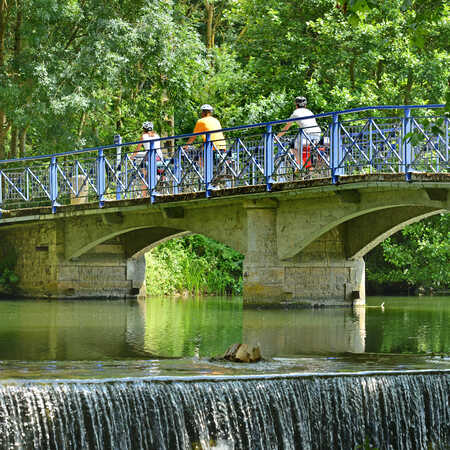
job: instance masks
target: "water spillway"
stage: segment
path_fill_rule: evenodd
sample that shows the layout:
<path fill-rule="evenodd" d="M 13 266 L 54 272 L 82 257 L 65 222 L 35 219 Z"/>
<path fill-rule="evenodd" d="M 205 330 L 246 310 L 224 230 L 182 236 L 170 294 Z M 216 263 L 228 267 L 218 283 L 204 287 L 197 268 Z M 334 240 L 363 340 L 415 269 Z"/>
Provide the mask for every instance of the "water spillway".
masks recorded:
<path fill-rule="evenodd" d="M 329 374 L 273 376 L 221 377 L 211 380 L 199 377 L 163 379 L 138 379 L 99 381 L 18 382 L 0 385 L 0 449 L 7 449 L 220 449 L 350 449 L 359 448 L 408 449 L 449 448 L 449 371 L 409 371 L 404 373 L 370 372 L 354 374 Z"/>

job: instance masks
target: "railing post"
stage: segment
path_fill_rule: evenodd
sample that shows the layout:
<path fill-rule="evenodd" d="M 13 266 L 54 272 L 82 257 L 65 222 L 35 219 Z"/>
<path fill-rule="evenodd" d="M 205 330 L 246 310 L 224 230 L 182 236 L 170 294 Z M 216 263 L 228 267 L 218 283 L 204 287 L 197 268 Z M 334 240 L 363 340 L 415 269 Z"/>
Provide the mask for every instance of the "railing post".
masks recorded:
<path fill-rule="evenodd" d="M 52 214 L 56 212 L 58 192 L 57 177 L 57 161 L 55 156 L 51 156 L 50 169 L 49 178 L 50 184 L 49 188 L 50 192 L 50 197 L 52 210 Z"/>
<path fill-rule="evenodd" d="M 121 198 L 121 183 L 120 185 L 121 177 L 121 148 L 120 144 L 122 144 L 122 140 L 121 136 L 118 134 L 114 136 L 114 144 L 119 146 L 117 147 L 116 148 L 116 163 L 115 168 L 116 174 L 115 172 L 116 180 L 116 200 L 120 200 Z"/>
<path fill-rule="evenodd" d="M 341 162 L 342 144 L 340 136 L 340 130 L 339 115 L 334 113 L 332 117 L 331 132 L 330 155 L 331 167 L 331 171 L 332 183 L 335 184 L 338 182 L 339 176 L 343 174 L 343 168 L 339 167 Z"/>
<path fill-rule="evenodd" d="M 99 149 L 98 153 L 97 164 L 97 189 L 99 202 L 99 206 L 101 209 L 104 205 L 105 183 L 105 160 L 104 153 L 103 149 Z"/>
<path fill-rule="evenodd" d="M 372 117 L 369 117 L 368 121 L 369 125 L 369 150 L 368 155 L 369 153 L 370 167 L 369 169 L 371 174 L 374 170 L 373 163 L 373 135 L 372 137 L 373 129 L 373 121 Z"/>
<path fill-rule="evenodd" d="M 204 153 L 205 173 L 204 171 L 205 183 L 206 197 L 210 197 L 211 193 L 211 184 L 213 177 L 213 146 L 210 133 L 206 133 L 206 140 L 204 144 Z"/>
<path fill-rule="evenodd" d="M 153 140 L 150 141 L 150 148 L 147 154 L 147 168 L 148 166 L 147 175 L 147 182 L 149 190 L 150 200 L 152 204 L 154 201 L 155 193 L 154 193 L 157 183 L 157 174 L 156 155 L 155 144 Z"/>
<path fill-rule="evenodd" d="M 28 169 L 26 169 L 25 174 L 25 181 L 26 197 L 27 201 L 30 201 L 31 197 L 30 196 L 30 180 L 29 173 Z"/>
<path fill-rule="evenodd" d="M 174 174 L 176 180 L 173 181 L 173 194 L 178 194 L 179 192 L 179 180 L 181 180 L 181 164 L 182 150 L 180 146 L 179 145 L 176 151 L 173 156 Z"/>
<path fill-rule="evenodd" d="M 410 168 L 412 161 L 412 151 L 411 136 L 407 137 L 410 133 L 412 128 L 411 125 L 411 112 L 410 108 L 406 108 L 404 112 L 404 116 L 402 120 L 402 132 L 403 152 L 404 168 L 405 176 L 407 181 L 411 181 L 411 175 Z"/>
<path fill-rule="evenodd" d="M 274 161 L 273 148 L 273 134 L 271 125 L 267 125 L 266 130 L 264 137 L 265 142 L 264 149 L 264 173 L 266 181 L 266 187 L 267 191 L 271 191 L 273 182 Z"/>

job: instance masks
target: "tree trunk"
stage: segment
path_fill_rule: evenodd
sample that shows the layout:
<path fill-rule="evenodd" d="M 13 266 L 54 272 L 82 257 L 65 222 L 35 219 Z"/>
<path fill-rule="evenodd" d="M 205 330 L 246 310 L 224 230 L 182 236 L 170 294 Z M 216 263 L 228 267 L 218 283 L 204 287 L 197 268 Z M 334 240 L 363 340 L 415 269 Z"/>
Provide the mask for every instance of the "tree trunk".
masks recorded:
<path fill-rule="evenodd" d="M 172 112 L 168 112 L 169 108 L 169 98 L 165 89 L 163 89 L 161 96 L 162 111 L 166 111 L 165 112 L 163 120 L 165 125 L 161 131 L 161 137 L 173 136 L 175 134 L 174 129 L 174 116 Z M 165 156 L 170 156 L 173 152 L 175 143 L 173 139 L 168 141 L 164 141 L 164 152 Z"/>
<path fill-rule="evenodd" d="M 22 10 L 19 2 L 17 0 L 17 11 L 16 22 L 14 32 L 14 55 L 16 59 L 19 55 L 21 50 L 21 43 L 22 43 L 20 30 L 22 21 Z"/>
<path fill-rule="evenodd" d="M 4 60 L 5 37 L 6 33 L 7 25 L 8 8 L 7 1 L 5 0 L 0 0 L 0 67 L 3 66 Z"/>
<path fill-rule="evenodd" d="M 408 73 L 407 83 L 405 87 L 404 104 L 407 105 L 409 104 L 410 100 L 411 91 L 413 86 L 413 74 L 411 68 Z"/>
<path fill-rule="evenodd" d="M 86 112 L 83 112 L 81 116 L 81 117 L 78 129 L 78 137 L 81 138 L 83 131 L 86 120 L 86 116 L 87 116 Z"/>
<path fill-rule="evenodd" d="M 3 67 L 5 58 L 5 38 L 7 26 L 7 22 L 8 8 L 6 0 L 0 0 L 0 71 Z M 6 116 L 5 111 L 0 111 L 0 159 L 6 159 L 6 150 L 5 143 L 7 131 Z"/>
<path fill-rule="evenodd" d="M 214 5 L 213 0 L 204 0 L 205 7 L 206 13 L 206 45 L 207 49 L 210 49 L 214 47 L 214 34 L 213 30 L 214 14 Z"/>
<path fill-rule="evenodd" d="M 381 86 L 381 80 L 383 69 L 383 60 L 381 59 L 379 59 L 377 63 L 376 72 L 376 83 L 378 88 L 382 87 Z"/>
<path fill-rule="evenodd" d="M 0 110 L 0 160 L 5 159 L 6 159 L 6 151 L 5 144 L 6 136 L 8 129 L 6 121 L 6 116 L 4 112 Z"/>
<path fill-rule="evenodd" d="M 9 157 L 9 158 L 13 159 L 17 158 L 17 146 L 18 130 L 17 128 L 14 124 L 11 128 L 10 148 Z"/>
<path fill-rule="evenodd" d="M 27 131 L 27 127 L 23 127 L 25 128 L 20 129 L 19 136 L 19 157 L 21 158 L 25 156 L 26 156 L 26 141 Z"/>

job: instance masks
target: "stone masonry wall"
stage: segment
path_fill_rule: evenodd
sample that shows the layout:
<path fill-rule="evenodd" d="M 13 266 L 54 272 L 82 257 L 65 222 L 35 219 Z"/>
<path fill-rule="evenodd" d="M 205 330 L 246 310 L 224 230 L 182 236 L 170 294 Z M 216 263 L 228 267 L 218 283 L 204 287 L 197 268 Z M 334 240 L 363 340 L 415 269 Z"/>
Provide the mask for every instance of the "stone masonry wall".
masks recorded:
<path fill-rule="evenodd" d="M 118 237 L 97 246 L 87 253 L 74 260 L 68 261 L 64 259 L 64 240 L 63 223 L 47 221 L 1 232 L 3 239 L 14 247 L 18 256 L 15 270 L 20 279 L 16 295 L 28 297 L 63 298 L 116 298 L 137 297 L 145 286 L 145 261 L 143 257 L 136 259 L 129 259 L 125 257 L 124 245 Z"/>
<path fill-rule="evenodd" d="M 272 303 L 314 305 L 351 305 L 355 303 L 365 303 L 364 271 L 364 263 L 363 259 L 349 260 L 345 257 L 345 226 L 337 227 L 326 233 L 293 258 L 281 261 L 277 256 L 277 237 L 275 232 L 277 220 L 277 204 L 255 203 L 247 205 L 247 220 L 248 232 L 251 237 L 248 242 L 249 247 L 244 262 L 244 297 L 247 304 L 268 304 Z M 286 232 L 286 240 L 290 237 Z"/>

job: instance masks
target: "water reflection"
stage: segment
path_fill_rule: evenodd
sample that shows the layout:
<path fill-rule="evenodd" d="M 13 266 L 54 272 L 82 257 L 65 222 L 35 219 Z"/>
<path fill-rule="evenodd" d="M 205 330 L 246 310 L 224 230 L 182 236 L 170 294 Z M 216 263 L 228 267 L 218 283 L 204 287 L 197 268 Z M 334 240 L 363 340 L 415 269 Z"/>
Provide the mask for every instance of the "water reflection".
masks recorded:
<path fill-rule="evenodd" d="M 242 308 L 242 300 L 238 298 L 179 299 L 153 298 L 140 303 L 121 301 L 0 301 L 0 361 L 106 361 L 126 359 L 147 359 L 193 357 L 205 358 L 223 353 L 228 346 L 235 342 L 260 343 L 265 357 L 348 353 L 448 353 L 450 345 L 450 333 L 448 325 L 450 317 L 450 298 L 423 298 L 417 299 L 370 299 L 368 308 L 348 309 L 248 310 Z M 385 310 L 372 306 L 378 305 L 385 300 Z"/>
<path fill-rule="evenodd" d="M 381 353 L 448 353 L 450 349 L 450 301 L 450 297 L 393 297 L 385 299 L 373 297 L 368 300 L 368 309 L 367 332 L 369 337 L 366 348 L 366 352 Z M 370 307 L 385 301 L 385 311 Z"/>
<path fill-rule="evenodd" d="M 27 360 L 31 361 L 46 360 L 101 360 L 134 356 L 127 341 L 127 334 L 134 335 L 134 329 L 145 329 L 145 322 L 135 303 L 115 301 L 67 301 L 15 300 L 15 301 L 0 301 L 0 360 Z"/>
<path fill-rule="evenodd" d="M 283 310 L 272 311 L 267 315 L 267 311 L 255 310 L 243 310 L 243 341 L 250 344 L 260 343 L 265 356 L 269 357 L 285 355 L 336 353 L 348 352 L 359 353 L 365 352 L 365 308 L 360 308 L 353 310 L 346 308 L 327 309 Z"/>
<path fill-rule="evenodd" d="M 213 298 L 203 299 L 199 298 L 183 299 L 154 298 L 141 304 L 145 320 L 145 328 L 142 345 L 147 353 L 170 357 L 193 356 L 202 357 L 222 354 L 231 343 L 242 341 L 242 300 L 238 298 Z"/>

